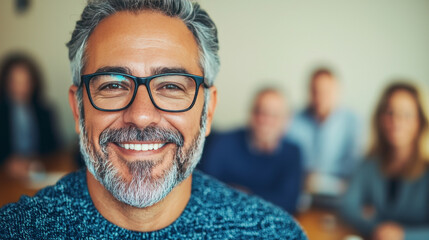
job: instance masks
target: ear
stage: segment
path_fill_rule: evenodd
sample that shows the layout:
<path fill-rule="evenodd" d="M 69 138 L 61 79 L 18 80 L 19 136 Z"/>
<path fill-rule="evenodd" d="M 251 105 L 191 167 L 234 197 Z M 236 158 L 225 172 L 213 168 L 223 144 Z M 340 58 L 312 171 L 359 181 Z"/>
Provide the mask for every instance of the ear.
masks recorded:
<path fill-rule="evenodd" d="M 207 136 L 210 134 L 212 121 L 216 106 L 217 106 L 217 88 L 214 86 L 213 86 L 209 88 L 209 92 L 210 96 L 208 106 L 207 119 L 206 126 L 206 130 L 205 135 Z"/>
<path fill-rule="evenodd" d="M 69 102 L 73 115 L 75 123 L 75 129 L 76 133 L 80 134 L 79 123 L 79 118 L 80 112 L 78 107 L 78 103 L 76 94 L 78 89 L 78 87 L 74 85 L 72 85 L 69 89 Z"/>

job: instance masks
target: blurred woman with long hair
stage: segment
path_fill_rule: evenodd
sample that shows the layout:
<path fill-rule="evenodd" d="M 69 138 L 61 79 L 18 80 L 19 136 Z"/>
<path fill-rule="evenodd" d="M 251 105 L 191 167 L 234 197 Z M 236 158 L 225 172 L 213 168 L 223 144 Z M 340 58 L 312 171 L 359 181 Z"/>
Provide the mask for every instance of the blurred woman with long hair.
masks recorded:
<path fill-rule="evenodd" d="M 0 143 L 0 165 L 5 165 L 6 171 L 11 175 L 17 177 L 26 177 L 31 166 L 38 162 L 37 160 L 42 155 L 51 153 L 58 150 L 59 145 L 58 130 L 55 126 L 52 110 L 44 103 L 42 91 L 42 75 L 38 66 L 31 58 L 24 54 L 20 53 L 9 54 L 3 61 L 0 70 L 0 130 L 1 134 Z"/>
<path fill-rule="evenodd" d="M 355 174 L 350 183 L 349 188 L 345 195 L 342 209 L 344 217 L 358 230 L 364 235 L 376 240 L 416 239 L 414 240 L 429 239 L 429 127 L 428 108 L 419 89 L 413 85 L 405 82 L 398 82 L 387 87 L 378 103 L 373 120 L 373 139 L 367 161 L 365 161 Z"/>

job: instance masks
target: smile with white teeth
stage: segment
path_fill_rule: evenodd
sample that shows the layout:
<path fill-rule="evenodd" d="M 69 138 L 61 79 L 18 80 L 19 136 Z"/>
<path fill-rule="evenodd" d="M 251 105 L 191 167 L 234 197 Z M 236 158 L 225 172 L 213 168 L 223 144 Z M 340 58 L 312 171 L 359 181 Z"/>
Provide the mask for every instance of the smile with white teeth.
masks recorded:
<path fill-rule="evenodd" d="M 158 149 L 163 147 L 166 143 L 145 144 L 122 144 L 118 143 L 119 146 L 128 150 L 129 149 L 137 151 L 145 151 L 158 150 Z"/>

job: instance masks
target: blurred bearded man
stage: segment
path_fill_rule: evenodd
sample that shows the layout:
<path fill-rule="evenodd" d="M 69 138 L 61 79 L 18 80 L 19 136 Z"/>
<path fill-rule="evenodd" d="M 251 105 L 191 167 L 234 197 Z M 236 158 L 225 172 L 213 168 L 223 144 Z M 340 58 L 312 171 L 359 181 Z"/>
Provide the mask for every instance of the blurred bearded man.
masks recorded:
<path fill-rule="evenodd" d="M 0 238 L 39 239 L 57 238 L 114 239 L 307 239 L 291 217 L 279 209 L 257 198 L 250 197 L 229 188 L 193 169 L 200 159 L 205 138 L 209 133 L 218 95 L 213 84 L 219 68 L 217 29 L 209 16 L 198 4 L 185 0 L 93 0 L 88 2 L 68 44 L 74 84 L 69 89 L 69 99 L 87 169 L 66 176 L 54 186 L 43 189 L 32 198 L 24 197 L 18 202 L 4 207 L 0 213 Z"/>

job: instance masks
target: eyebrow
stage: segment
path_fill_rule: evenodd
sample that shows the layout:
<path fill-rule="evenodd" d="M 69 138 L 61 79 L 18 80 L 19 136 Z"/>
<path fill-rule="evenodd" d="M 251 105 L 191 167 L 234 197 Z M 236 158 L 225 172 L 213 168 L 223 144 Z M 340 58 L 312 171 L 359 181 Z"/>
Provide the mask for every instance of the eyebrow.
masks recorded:
<path fill-rule="evenodd" d="M 153 68 L 152 70 L 152 74 L 155 75 L 167 73 L 180 73 L 189 74 L 189 73 L 185 68 L 177 67 L 171 67 L 173 68 L 167 67 L 161 67 L 157 68 Z"/>
<path fill-rule="evenodd" d="M 118 66 L 104 66 L 106 67 L 102 67 L 98 69 L 97 69 L 96 73 L 112 72 L 117 73 L 121 73 L 131 75 L 131 71 L 128 67 Z"/>
<path fill-rule="evenodd" d="M 167 73 L 180 73 L 189 74 L 189 70 L 188 72 L 185 68 L 179 67 L 159 67 L 155 68 L 151 68 L 151 75 L 155 75 Z M 117 73 L 121 73 L 131 75 L 133 75 L 131 69 L 127 67 L 121 66 L 106 66 L 100 68 L 96 70 L 96 73 L 113 72 Z"/>
<path fill-rule="evenodd" d="M 98 69 L 97 69 L 96 73 L 111 72 L 119 73 L 123 73 L 131 75 L 131 70 L 129 68 L 120 66 L 104 66 L 106 67 L 102 67 Z"/>

